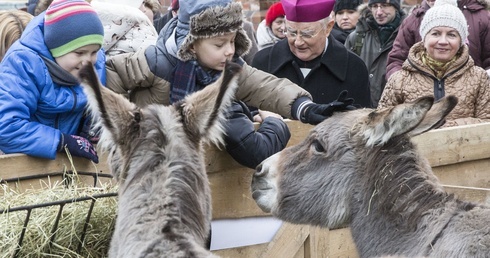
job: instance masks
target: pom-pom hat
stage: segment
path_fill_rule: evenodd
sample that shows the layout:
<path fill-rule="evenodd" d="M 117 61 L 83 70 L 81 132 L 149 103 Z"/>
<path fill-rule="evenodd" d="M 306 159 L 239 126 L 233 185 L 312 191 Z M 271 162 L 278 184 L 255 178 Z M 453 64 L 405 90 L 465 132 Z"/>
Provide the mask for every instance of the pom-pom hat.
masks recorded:
<path fill-rule="evenodd" d="M 210 38 L 226 34 L 232 32 L 236 32 L 235 45 L 235 55 L 242 56 L 247 54 L 251 46 L 251 42 L 243 28 L 243 17 L 241 4 L 237 2 L 232 2 L 225 6 L 216 6 L 210 7 L 195 15 L 190 18 L 190 30 L 179 49 L 178 54 L 183 61 L 195 60 L 197 57 L 190 49 L 191 46 L 196 40 Z M 181 9 L 185 7 L 181 2 Z"/>
<path fill-rule="evenodd" d="M 427 11 L 420 25 L 419 31 L 422 38 L 424 39 L 428 32 L 435 27 L 443 26 L 446 27 L 450 27 L 456 29 L 462 39 L 460 44 L 462 45 L 466 42 L 468 34 L 468 26 L 465 18 L 462 12 L 457 6 L 456 0 L 436 0 L 434 6 Z"/>
<path fill-rule="evenodd" d="M 266 13 L 265 19 L 266 21 L 266 25 L 269 26 L 270 26 L 275 19 L 279 17 L 283 17 L 285 16 L 285 12 L 281 2 L 276 2 L 270 6 Z"/>
<path fill-rule="evenodd" d="M 92 44 L 97 44 L 102 46 L 104 32 L 102 24 L 95 10 L 86 1 L 80 0 L 54 0 L 45 12 L 44 29 L 44 40 L 46 45 L 53 57 L 60 57 L 81 47 Z"/>
<path fill-rule="evenodd" d="M 333 9 L 334 3 L 335 5 L 335 0 L 281 0 L 286 16 L 287 21 L 300 22 L 313 22 L 318 21 L 325 18 L 329 16 Z"/>

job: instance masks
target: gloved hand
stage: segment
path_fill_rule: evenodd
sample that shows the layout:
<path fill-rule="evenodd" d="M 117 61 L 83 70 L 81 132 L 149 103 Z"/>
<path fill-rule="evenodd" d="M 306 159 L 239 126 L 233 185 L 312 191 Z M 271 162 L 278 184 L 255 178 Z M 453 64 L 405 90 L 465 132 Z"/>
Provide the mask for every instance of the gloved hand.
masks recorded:
<path fill-rule="evenodd" d="M 346 98 L 349 91 L 345 90 L 341 92 L 336 100 L 328 104 L 324 104 L 310 103 L 305 106 L 303 113 L 300 118 L 302 122 L 311 124 L 316 125 L 320 123 L 324 120 L 329 117 L 335 112 L 349 110 L 353 110 L 357 107 L 353 106 L 354 100 L 353 98 Z"/>
<path fill-rule="evenodd" d="M 90 141 L 83 137 L 74 135 L 62 134 L 61 137 L 60 142 L 58 146 L 58 151 L 64 151 L 64 147 L 66 146 L 72 156 L 83 157 L 91 160 L 96 163 L 99 162 L 97 154 L 93 146 Z"/>

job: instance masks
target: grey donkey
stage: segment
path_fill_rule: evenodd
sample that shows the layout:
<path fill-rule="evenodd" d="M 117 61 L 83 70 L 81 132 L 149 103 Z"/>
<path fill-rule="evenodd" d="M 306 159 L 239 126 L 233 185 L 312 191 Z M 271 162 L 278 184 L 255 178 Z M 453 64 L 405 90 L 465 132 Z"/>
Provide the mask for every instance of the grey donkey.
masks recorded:
<path fill-rule="evenodd" d="M 208 178 L 205 169 L 203 147 L 204 143 L 222 144 L 224 114 L 234 98 L 237 87 L 236 78 L 241 70 L 240 65 L 228 62 L 218 81 L 172 105 L 166 106 L 154 104 L 141 108 L 101 85 L 92 66 L 86 66 L 81 70 L 82 84 L 87 96 L 90 110 L 101 129 L 99 147 L 108 153 L 108 161 L 111 172 L 119 184 L 118 208 L 115 231 L 111 240 L 109 254 L 109 258 L 124 257 L 171 257 L 216 257 L 206 248 L 210 240 L 211 208 L 211 198 Z"/>
<path fill-rule="evenodd" d="M 435 176 L 426 158 L 421 156 L 411 138 L 443 124 L 445 117 L 457 105 L 457 98 L 450 95 L 434 103 L 434 97 L 426 96 L 412 102 L 381 110 L 361 109 L 336 114 L 316 126 L 302 142 L 270 157 L 257 168 L 252 181 L 252 195 L 259 207 L 283 220 L 294 223 L 315 225 L 332 229 L 349 226 L 360 257 L 481 257 L 490 257 L 490 210 L 488 206 L 463 201 L 445 192 L 440 182 Z"/>

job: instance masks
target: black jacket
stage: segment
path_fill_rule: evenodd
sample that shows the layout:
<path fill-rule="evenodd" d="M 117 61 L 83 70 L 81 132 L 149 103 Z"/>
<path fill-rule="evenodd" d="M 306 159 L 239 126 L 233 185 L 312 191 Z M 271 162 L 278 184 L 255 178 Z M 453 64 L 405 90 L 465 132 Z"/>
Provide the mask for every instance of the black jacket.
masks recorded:
<path fill-rule="evenodd" d="M 227 114 L 228 121 L 225 125 L 225 130 L 226 134 L 225 138 L 226 148 L 227 152 L 240 164 L 250 168 L 254 168 L 267 158 L 285 148 L 291 136 L 289 129 L 286 123 L 280 119 L 272 117 L 268 117 L 262 122 L 256 131 L 252 119 L 252 115 L 248 107 L 242 101 L 235 101 Z"/>
<path fill-rule="evenodd" d="M 313 101 L 316 103 L 326 104 L 336 100 L 341 91 L 346 90 L 349 92 L 348 97 L 355 99 L 355 104 L 365 107 L 370 107 L 370 93 L 367 68 L 363 61 L 356 55 L 348 50 L 339 42 L 329 35 L 328 42 L 328 46 L 321 59 L 319 66 L 312 69 L 306 78 L 304 78 L 296 61 L 292 53 L 289 48 L 287 40 L 280 41 L 271 47 L 260 50 L 255 56 L 252 65 L 258 69 L 268 72 L 282 78 L 287 78 L 300 86 L 309 92 L 313 97 Z"/>

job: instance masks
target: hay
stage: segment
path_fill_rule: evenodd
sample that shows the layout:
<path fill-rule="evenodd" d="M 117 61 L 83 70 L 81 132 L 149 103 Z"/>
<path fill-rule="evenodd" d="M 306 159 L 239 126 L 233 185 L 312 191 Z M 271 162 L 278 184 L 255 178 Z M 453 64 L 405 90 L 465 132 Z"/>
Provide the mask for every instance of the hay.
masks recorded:
<path fill-rule="evenodd" d="M 117 192 L 117 187 L 110 183 L 102 184 L 98 187 L 80 186 L 78 175 L 75 174 L 71 179 L 58 180 L 53 182 L 50 178 L 41 181 L 42 189 L 29 189 L 20 191 L 14 187 L 2 184 L 0 192 L 0 210 L 6 210 L 13 207 L 34 206 L 38 204 L 51 204 L 58 201 L 67 204 L 57 205 L 51 205 L 47 207 L 36 207 L 31 210 L 22 243 L 19 249 L 19 243 L 28 211 L 23 210 L 0 213 L 0 257 L 49 257 L 58 257 L 95 258 L 106 257 L 111 236 L 114 228 L 117 205 L 117 197 L 112 195 Z M 88 224 L 86 222 L 93 200 L 95 200 Z M 74 203 L 73 200 L 83 200 Z M 60 214 L 60 206 L 62 206 L 62 211 Z M 80 238 L 84 238 L 82 243 Z"/>

